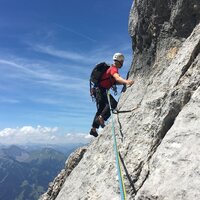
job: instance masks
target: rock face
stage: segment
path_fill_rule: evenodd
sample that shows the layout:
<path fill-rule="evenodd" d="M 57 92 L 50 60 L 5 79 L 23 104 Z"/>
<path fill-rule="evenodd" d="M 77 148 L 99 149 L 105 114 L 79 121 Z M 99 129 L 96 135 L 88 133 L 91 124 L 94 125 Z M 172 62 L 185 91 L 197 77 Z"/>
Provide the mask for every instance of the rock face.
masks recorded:
<path fill-rule="evenodd" d="M 129 110 L 130 112 L 120 113 L 114 116 L 115 130 L 117 138 L 119 151 L 124 165 L 122 168 L 127 195 L 128 200 L 200 200 L 200 192 L 199 188 L 200 182 L 200 70 L 200 0 L 135 0 L 131 10 L 129 22 L 129 30 L 133 43 L 134 57 L 131 68 L 129 72 L 129 78 L 135 80 L 135 84 L 131 87 L 124 89 L 118 105 L 118 110 Z M 64 182 L 56 200 L 120 200 L 120 193 L 115 162 L 115 157 L 113 147 L 112 126 L 109 122 L 100 136 L 92 141 L 83 157 Z"/>
<path fill-rule="evenodd" d="M 54 200 L 57 196 L 61 189 L 66 179 L 70 174 L 72 171 L 78 164 L 83 157 L 84 153 L 86 152 L 86 148 L 84 147 L 80 148 L 79 148 L 74 152 L 70 155 L 65 164 L 65 169 L 61 170 L 61 171 L 58 176 L 54 179 L 54 181 L 49 184 L 49 186 L 48 191 L 39 198 L 41 200 Z"/>

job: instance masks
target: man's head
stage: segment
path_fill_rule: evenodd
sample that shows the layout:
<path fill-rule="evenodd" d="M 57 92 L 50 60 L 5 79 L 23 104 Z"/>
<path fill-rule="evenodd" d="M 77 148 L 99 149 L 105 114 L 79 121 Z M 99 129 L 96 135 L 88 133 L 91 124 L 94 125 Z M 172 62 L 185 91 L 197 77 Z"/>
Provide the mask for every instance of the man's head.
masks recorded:
<path fill-rule="evenodd" d="M 124 59 L 124 55 L 120 53 L 115 53 L 113 56 L 113 60 L 115 65 L 117 66 L 115 67 L 121 68 L 123 65 Z"/>

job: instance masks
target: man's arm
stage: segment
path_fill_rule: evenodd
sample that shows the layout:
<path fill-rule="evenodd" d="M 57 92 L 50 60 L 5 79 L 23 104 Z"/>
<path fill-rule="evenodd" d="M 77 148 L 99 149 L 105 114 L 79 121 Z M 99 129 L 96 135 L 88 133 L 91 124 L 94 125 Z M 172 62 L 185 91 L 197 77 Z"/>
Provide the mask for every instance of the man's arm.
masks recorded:
<path fill-rule="evenodd" d="M 117 73 L 116 72 L 113 76 L 113 77 L 117 83 L 122 84 L 126 84 L 131 86 L 134 82 L 133 80 L 128 80 L 124 79 Z"/>

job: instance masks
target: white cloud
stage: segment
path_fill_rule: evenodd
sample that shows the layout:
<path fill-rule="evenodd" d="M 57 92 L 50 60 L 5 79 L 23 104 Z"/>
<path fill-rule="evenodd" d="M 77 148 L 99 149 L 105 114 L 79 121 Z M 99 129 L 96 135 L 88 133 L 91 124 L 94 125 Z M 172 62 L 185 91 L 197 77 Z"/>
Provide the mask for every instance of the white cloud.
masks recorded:
<path fill-rule="evenodd" d="M 82 62 L 86 63 L 84 62 L 88 61 L 88 57 L 86 57 L 83 55 L 76 53 L 75 52 L 67 51 L 56 49 L 54 47 L 50 46 L 38 45 L 37 45 L 33 46 L 33 48 L 34 50 L 42 53 L 49 54 L 49 55 L 61 58 L 66 59 L 77 62 L 77 61 Z"/>
<path fill-rule="evenodd" d="M 38 61 L 33 62 L 33 64 L 30 64 L 30 61 L 26 60 L 27 59 L 12 58 L 12 60 L 0 59 L 0 64 L 7 65 L 13 67 L 13 69 L 17 69 L 17 73 L 9 73 L 8 78 L 13 78 L 23 81 L 21 80 L 25 80 L 28 82 L 26 85 L 33 83 L 37 83 L 38 85 L 42 85 L 47 86 L 51 89 L 53 89 L 57 88 L 57 89 L 66 91 L 67 90 L 76 90 L 81 91 L 85 90 L 87 93 L 88 87 L 88 80 L 70 75 L 70 71 L 78 71 L 76 70 L 78 69 L 70 67 L 72 68 L 66 72 L 64 71 L 57 72 L 55 69 L 58 69 L 58 65 L 54 66 L 50 63 L 45 63 Z"/>
<path fill-rule="evenodd" d="M 30 64 L 30 61 L 25 60 L 17 58 L 13 58 L 10 60 L 4 59 L 0 59 L 0 64 L 8 65 L 16 69 L 18 69 L 18 72 L 21 72 L 20 77 L 20 78 L 24 78 L 22 75 L 22 73 L 26 75 L 26 79 L 27 79 L 27 75 L 32 78 L 35 78 L 45 80 L 54 81 L 61 80 L 65 79 L 65 76 L 61 74 L 57 74 L 54 72 L 49 71 L 51 70 L 46 69 L 43 63 L 38 63 Z"/>
<path fill-rule="evenodd" d="M 30 44 L 29 42 L 29 44 L 33 50 L 37 52 L 42 53 L 59 58 L 65 59 L 70 61 L 74 63 L 74 64 L 77 63 L 80 65 L 86 64 L 89 65 L 95 64 L 100 62 L 104 61 L 109 63 L 111 61 L 112 63 L 112 58 L 113 54 L 117 51 L 124 53 L 125 57 L 127 57 L 126 54 L 127 50 L 130 50 L 127 45 L 121 45 L 119 44 L 118 48 L 119 50 L 118 51 L 113 49 L 113 47 L 109 46 L 99 46 L 95 49 L 87 50 L 83 53 L 80 53 L 72 51 L 59 49 L 53 46 L 41 44 Z M 121 52 L 120 50 L 121 48 Z"/>
<path fill-rule="evenodd" d="M 56 26 L 65 30 L 74 34 L 78 36 L 81 36 L 83 38 L 93 42 L 97 42 L 97 40 L 93 39 L 93 38 L 82 33 L 76 31 L 72 29 L 65 26 L 64 26 L 57 24 L 56 25 Z"/>
<path fill-rule="evenodd" d="M 6 128 L 0 131 L 0 139 L 1 143 L 8 144 L 22 144 L 31 143 L 52 144 L 58 144 L 77 143 L 87 143 L 92 138 L 85 135 L 87 134 L 82 133 L 78 133 L 74 134 L 70 133 L 65 134 L 61 134 L 61 130 L 57 127 L 43 127 L 39 125 L 35 127 L 31 126 L 26 126 L 14 128 Z"/>
<path fill-rule="evenodd" d="M 0 103 L 6 103 L 15 104 L 20 103 L 20 101 L 16 99 L 12 98 L 10 98 L 0 97 Z"/>
<path fill-rule="evenodd" d="M 93 136 L 88 135 L 90 134 L 78 133 L 74 134 L 68 133 L 65 135 L 65 141 L 66 139 L 67 143 L 82 143 L 80 142 L 86 143 L 90 141 L 93 137 Z"/>
<path fill-rule="evenodd" d="M 58 128 L 56 127 L 51 128 L 49 127 L 42 127 L 39 125 L 35 128 L 31 126 L 25 126 L 21 128 L 18 128 L 17 131 L 19 131 L 19 134 L 26 135 L 40 135 L 44 134 L 42 135 L 48 134 L 46 135 L 51 134 L 58 131 Z"/>
<path fill-rule="evenodd" d="M 3 137 L 1 138 L 11 137 L 9 136 L 14 136 L 15 134 L 15 129 L 10 128 L 6 128 L 1 131 L 0 132 L 0 138 Z"/>

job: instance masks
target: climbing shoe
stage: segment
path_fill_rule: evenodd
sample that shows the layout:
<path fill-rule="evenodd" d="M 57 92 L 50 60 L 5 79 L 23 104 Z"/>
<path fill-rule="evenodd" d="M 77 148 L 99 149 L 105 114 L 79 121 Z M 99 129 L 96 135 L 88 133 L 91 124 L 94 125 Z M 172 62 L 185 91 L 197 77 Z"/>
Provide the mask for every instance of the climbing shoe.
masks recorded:
<path fill-rule="evenodd" d="M 95 137 L 99 136 L 98 135 L 97 131 L 93 129 L 90 130 L 90 135 L 93 135 Z"/>
<path fill-rule="evenodd" d="M 97 118 L 96 122 L 103 128 L 105 127 L 104 120 L 102 116 L 100 114 Z"/>

